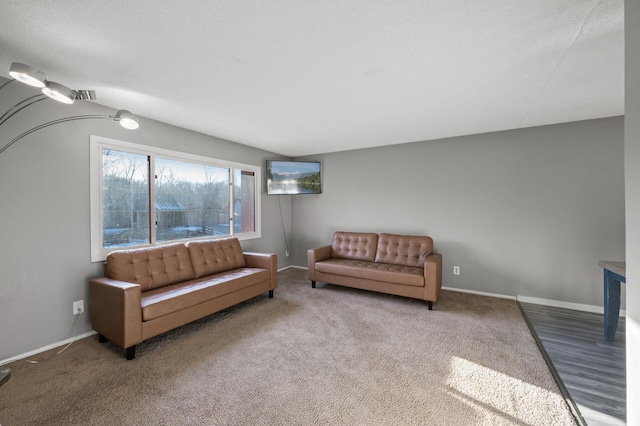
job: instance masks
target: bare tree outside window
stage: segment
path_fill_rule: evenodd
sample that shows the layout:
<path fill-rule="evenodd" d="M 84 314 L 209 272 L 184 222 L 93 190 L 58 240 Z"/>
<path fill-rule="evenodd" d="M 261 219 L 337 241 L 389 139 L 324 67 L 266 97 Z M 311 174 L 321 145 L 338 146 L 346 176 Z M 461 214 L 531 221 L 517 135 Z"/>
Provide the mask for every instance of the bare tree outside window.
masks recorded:
<path fill-rule="evenodd" d="M 148 217 L 149 205 L 149 165 L 148 156 L 109 149 L 102 149 L 102 171 L 103 175 L 102 196 L 103 213 L 102 228 L 102 244 L 104 248 L 115 247 L 124 247 L 133 245 L 148 244 L 150 240 L 150 233 Z"/>
<path fill-rule="evenodd" d="M 241 239 L 260 238 L 260 167 L 230 162 L 138 144 L 91 136 L 90 150 L 91 154 L 91 200 L 91 257 L 93 261 L 104 260 L 110 251 L 193 239 L 235 236 Z"/>
<path fill-rule="evenodd" d="M 156 176 L 156 206 L 157 240 L 162 241 L 178 240 L 198 237 L 230 235 L 229 220 L 229 169 L 161 158 L 156 158 L 156 170 L 162 170 Z"/>

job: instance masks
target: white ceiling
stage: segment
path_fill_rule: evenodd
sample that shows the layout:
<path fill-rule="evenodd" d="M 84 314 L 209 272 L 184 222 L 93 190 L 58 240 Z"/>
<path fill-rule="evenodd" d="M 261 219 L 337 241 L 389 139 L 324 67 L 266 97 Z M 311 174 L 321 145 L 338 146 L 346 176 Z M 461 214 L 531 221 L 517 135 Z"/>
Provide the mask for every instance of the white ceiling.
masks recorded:
<path fill-rule="evenodd" d="M 50 79 L 76 89 L 95 89 L 101 104 L 197 131 L 291 157 L 620 115 L 624 114 L 624 0 L 129 0 L 1 0 L 0 5 L 0 75 L 7 77 L 11 62 L 23 62 L 45 71 Z"/>

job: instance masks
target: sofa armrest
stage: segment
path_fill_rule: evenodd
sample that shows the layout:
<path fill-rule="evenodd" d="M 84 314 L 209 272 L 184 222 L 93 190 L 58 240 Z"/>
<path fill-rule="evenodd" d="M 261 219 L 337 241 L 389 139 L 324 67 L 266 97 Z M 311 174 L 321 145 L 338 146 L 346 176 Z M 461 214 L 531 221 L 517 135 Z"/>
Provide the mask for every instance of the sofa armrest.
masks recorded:
<path fill-rule="evenodd" d="M 101 335 L 126 349 L 142 342 L 142 322 L 141 285 L 105 278 L 90 279 L 90 301 L 92 328 Z"/>
<path fill-rule="evenodd" d="M 425 300 L 435 302 L 438 300 L 439 295 L 442 284 L 442 255 L 438 253 L 431 253 L 427 258 L 424 265 L 425 293 Z"/>
<path fill-rule="evenodd" d="M 325 260 L 330 258 L 331 254 L 331 245 L 328 245 L 317 248 L 308 250 L 308 268 L 309 280 L 316 282 L 315 263 L 319 261 Z"/>
<path fill-rule="evenodd" d="M 262 253 L 244 252 L 245 262 L 247 267 L 269 269 L 271 277 L 271 281 L 270 290 L 274 290 L 277 286 L 277 255 L 272 253 Z"/>

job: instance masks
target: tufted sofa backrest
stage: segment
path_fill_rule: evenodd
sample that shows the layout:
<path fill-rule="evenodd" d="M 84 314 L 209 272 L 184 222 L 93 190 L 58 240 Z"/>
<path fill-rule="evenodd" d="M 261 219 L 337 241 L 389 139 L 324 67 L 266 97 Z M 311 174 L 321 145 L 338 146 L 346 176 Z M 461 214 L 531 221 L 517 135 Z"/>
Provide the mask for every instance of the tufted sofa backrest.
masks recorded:
<path fill-rule="evenodd" d="M 245 259 L 239 241 L 235 236 L 230 238 L 201 241 L 190 241 L 187 245 L 195 274 L 198 277 L 209 275 L 246 266 Z"/>
<path fill-rule="evenodd" d="M 375 258 L 378 239 L 378 235 L 374 233 L 364 233 L 344 232 L 338 231 L 334 233 L 333 240 L 331 247 L 331 257 L 367 261 L 373 262 Z"/>
<path fill-rule="evenodd" d="M 110 253 L 107 257 L 105 268 L 105 276 L 116 280 L 139 284 L 144 291 L 196 278 L 187 247 L 181 243 L 160 246 L 118 251 Z"/>
<path fill-rule="evenodd" d="M 433 243 L 432 238 L 425 236 L 412 236 L 382 233 L 379 236 L 376 254 L 374 262 L 416 267 L 424 267 L 427 256 L 431 254 L 433 250 Z"/>

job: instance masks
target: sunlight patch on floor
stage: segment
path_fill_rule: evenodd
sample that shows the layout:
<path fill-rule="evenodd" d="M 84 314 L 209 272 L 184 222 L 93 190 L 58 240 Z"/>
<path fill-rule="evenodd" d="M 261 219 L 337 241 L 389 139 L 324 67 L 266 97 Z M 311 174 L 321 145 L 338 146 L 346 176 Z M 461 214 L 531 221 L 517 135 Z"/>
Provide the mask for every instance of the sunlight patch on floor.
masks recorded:
<path fill-rule="evenodd" d="M 452 357 L 446 384 L 449 388 L 449 394 L 479 413 L 483 412 L 501 419 L 507 424 L 511 423 L 535 425 L 540 424 L 562 424 L 561 421 L 566 421 L 566 404 L 561 394 L 556 393 L 470 361 L 459 357 Z M 542 408 L 532 413 L 530 409 L 532 402 Z M 541 415 L 545 418 L 536 417 Z"/>

